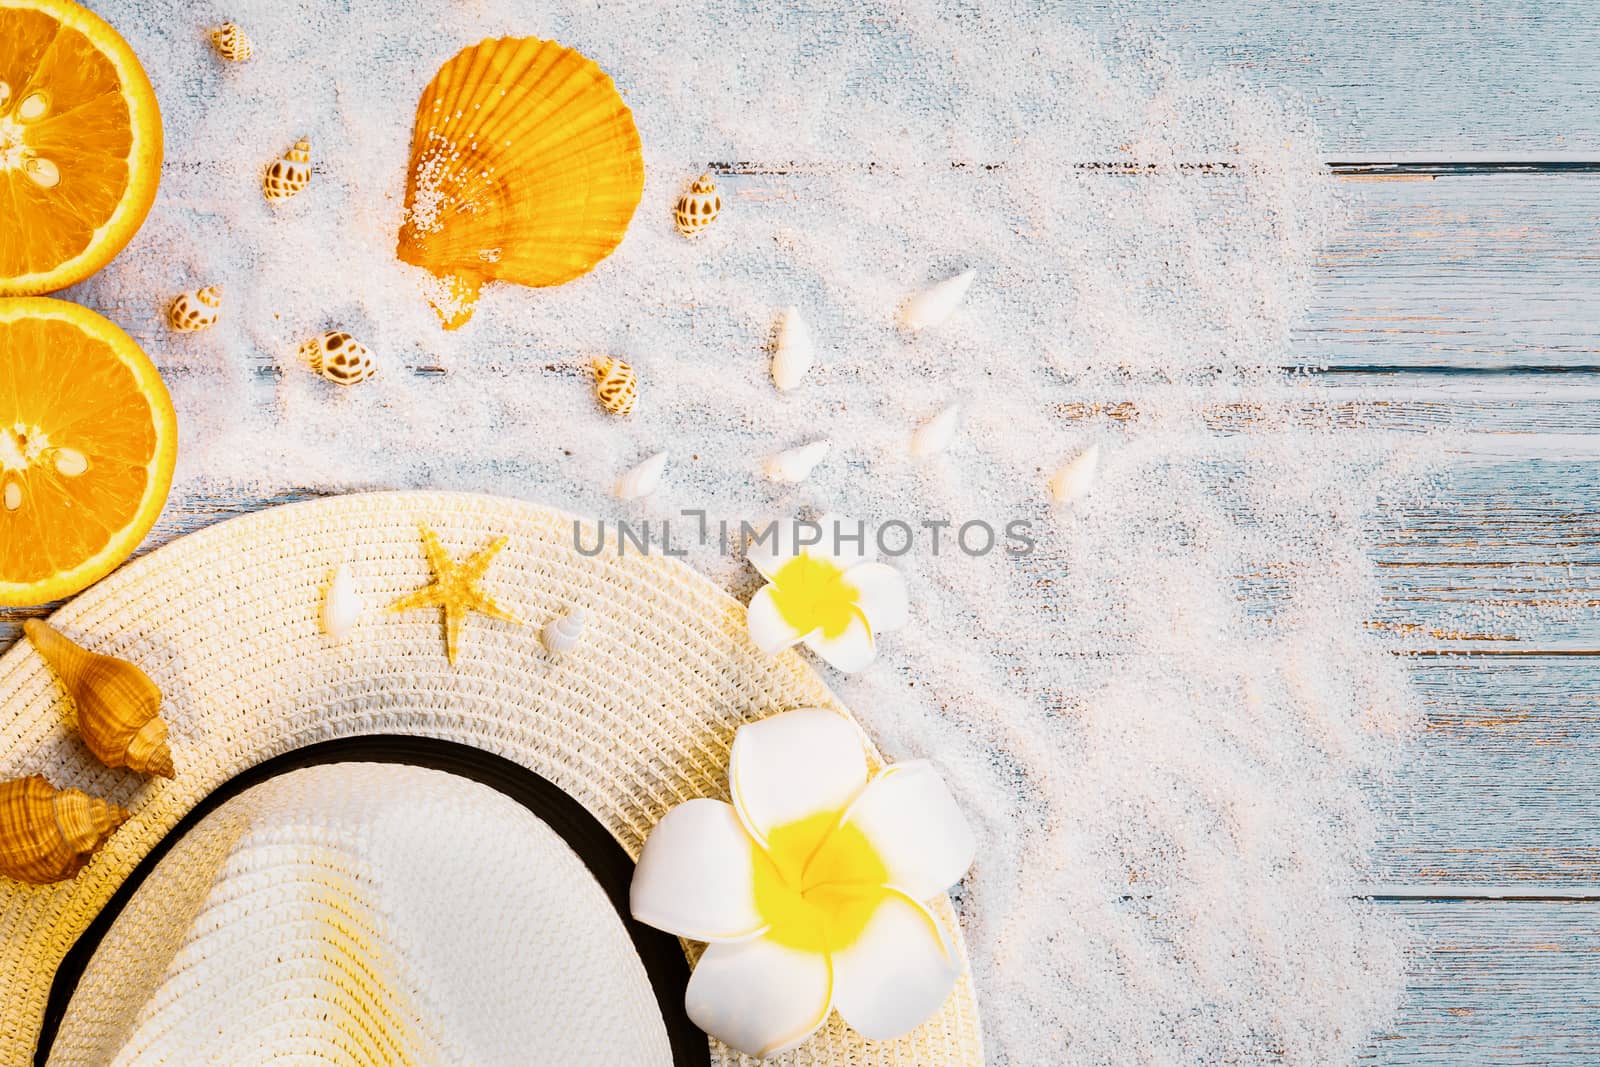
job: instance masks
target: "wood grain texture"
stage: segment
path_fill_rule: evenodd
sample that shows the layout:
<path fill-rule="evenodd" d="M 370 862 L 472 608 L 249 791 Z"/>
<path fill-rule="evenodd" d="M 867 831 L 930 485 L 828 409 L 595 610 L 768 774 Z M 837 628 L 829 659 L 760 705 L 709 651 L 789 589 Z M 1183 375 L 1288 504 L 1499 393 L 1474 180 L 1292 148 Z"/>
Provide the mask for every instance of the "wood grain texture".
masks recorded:
<path fill-rule="evenodd" d="M 1444 178 L 1430 182 L 1376 182 L 1357 184 L 1350 229 L 1321 256 L 1319 283 L 1306 323 L 1296 332 L 1294 354 L 1310 366 L 1505 370 L 1517 367 L 1600 369 L 1600 340 L 1593 327 L 1600 318 L 1600 249 L 1593 240 L 1600 215 L 1600 175 L 1560 175 L 1523 173 Z"/>
<path fill-rule="evenodd" d="M 1426 704 L 1427 726 L 1403 772 L 1381 794 L 1392 821 L 1379 840 L 1372 877 L 1409 895 L 1600 894 L 1600 509 L 1600 254 L 1600 176 L 1542 173 L 1469 175 L 1442 166 L 1437 180 L 1355 182 L 1352 226 L 1323 255 L 1311 309 L 1286 362 L 1328 370 L 1306 378 L 1297 404 L 1307 420 L 1411 434 L 1447 433 L 1454 454 L 1429 497 L 1390 500 L 1371 517 L 1372 549 L 1385 595 L 1370 623 L 1416 655 L 1411 671 Z M 1600 110 L 1594 107 L 1600 23 L 1589 0 L 1504 5 L 1396 0 L 1292 1 L 1270 5 L 1232 0 L 1094 0 L 1071 16 L 1097 32 L 1126 34 L 1128 20 L 1151 27 L 1178 53 L 1303 93 L 1325 136 L 1329 161 L 1600 158 Z M 1384 1064 L 1594 1064 L 1600 1056 L 1600 903 L 1419 898 L 1381 903 L 1412 925 L 1419 939 L 1404 1010 L 1390 1031 L 1376 1036 L 1363 1059 Z M 173 499 L 145 550 L 221 519 L 316 493 L 312 487 L 271 497 L 202 492 Z M 146 343 L 165 338 L 158 307 L 108 309 Z M 1260 413 L 1222 407 L 1207 416 L 1213 432 L 1231 433 Z M 748 166 L 769 185 L 757 195 L 787 195 L 783 167 Z M 26 612 L 0 611 L 0 649 L 15 640 Z M 1104 396 L 1063 417 L 1101 416 L 1124 399 Z M 253 369 L 269 392 L 275 372 L 264 358 Z M 1269 605 L 1271 582 L 1240 583 Z"/>
<path fill-rule="evenodd" d="M 1415 158 L 1459 160 L 1483 155 L 1550 158 L 1600 155 L 1600 115 L 1593 106 L 1594 57 L 1600 50 L 1600 23 L 1589 0 L 1499 3 L 1439 3 L 1428 0 L 1288 0 L 1271 4 L 1252 0 L 1095 0 L 1088 15 L 1077 16 L 1102 33 L 1126 35 L 1130 23 L 1149 27 L 1182 55 L 1196 61 L 1226 65 L 1257 84 L 1285 86 L 1304 95 L 1317 118 L 1331 160 Z"/>
<path fill-rule="evenodd" d="M 1600 897 L 1600 807 L 1594 796 L 1600 781 L 1600 659 L 1561 657 L 1503 657 L 1489 660 L 1443 659 L 1416 662 L 1411 674 L 1426 705 L 1426 728 L 1395 781 L 1385 788 L 1384 808 L 1392 817 L 1375 858 L 1375 878 L 1410 890 L 1461 893 L 1585 893 Z"/>
<path fill-rule="evenodd" d="M 1453 901 L 1388 903 L 1414 930 L 1418 939 L 1403 1010 L 1394 1027 L 1373 1040 L 1362 1062 L 1402 1065 L 1579 1065 L 1600 1062 L 1600 969 L 1594 965 L 1600 950 L 1600 903 Z"/>

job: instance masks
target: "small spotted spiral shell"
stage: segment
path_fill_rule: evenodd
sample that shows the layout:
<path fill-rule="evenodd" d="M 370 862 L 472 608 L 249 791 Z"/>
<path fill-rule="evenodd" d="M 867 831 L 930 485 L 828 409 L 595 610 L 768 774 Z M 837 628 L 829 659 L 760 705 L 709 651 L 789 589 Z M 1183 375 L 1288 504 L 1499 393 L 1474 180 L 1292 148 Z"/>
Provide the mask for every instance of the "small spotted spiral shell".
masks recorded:
<path fill-rule="evenodd" d="M 254 53 L 252 41 L 243 29 L 235 23 L 228 22 L 214 29 L 211 35 L 212 42 L 218 53 L 228 62 L 245 62 L 252 58 Z"/>
<path fill-rule="evenodd" d="M 168 309 L 168 320 L 172 329 L 178 332 L 196 332 L 208 329 L 215 325 L 219 318 L 222 299 L 222 290 L 220 286 L 207 286 L 197 290 L 183 293 L 174 299 Z"/>
<path fill-rule="evenodd" d="M 712 223 L 721 211 L 721 198 L 711 173 L 707 171 L 694 181 L 689 191 L 679 198 L 674 213 L 677 229 L 686 236 L 696 236 Z"/>
<path fill-rule="evenodd" d="M 300 358 L 308 362 L 313 370 L 326 379 L 341 385 L 350 385 L 363 381 L 372 376 L 376 369 L 371 351 L 345 331 L 330 331 L 303 343 L 299 349 Z"/>
<path fill-rule="evenodd" d="M 277 202 L 288 199 L 302 191 L 309 183 L 312 173 L 309 141 L 302 137 L 283 157 L 270 165 L 263 178 L 263 192 L 268 202 Z"/>
<path fill-rule="evenodd" d="M 622 360 L 608 357 L 594 361 L 597 394 L 601 406 L 610 413 L 625 416 L 630 414 L 636 406 L 638 395 L 637 377 L 630 365 Z"/>

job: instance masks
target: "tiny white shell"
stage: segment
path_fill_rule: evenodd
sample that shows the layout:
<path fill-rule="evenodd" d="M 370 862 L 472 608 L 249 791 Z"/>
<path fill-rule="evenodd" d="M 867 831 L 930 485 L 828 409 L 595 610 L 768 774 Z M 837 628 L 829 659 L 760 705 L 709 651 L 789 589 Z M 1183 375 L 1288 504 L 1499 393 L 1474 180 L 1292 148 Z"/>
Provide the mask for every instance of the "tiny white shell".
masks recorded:
<path fill-rule="evenodd" d="M 666 452 L 659 452 L 652 455 L 625 473 L 617 484 L 615 492 L 620 499 L 631 500 L 646 496 L 656 491 L 662 479 L 668 457 Z"/>
<path fill-rule="evenodd" d="M 545 624 L 541 632 L 541 641 L 551 655 L 559 655 L 573 650 L 580 641 L 587 619 L 587 614 L 582 607 L 572 609 L 563 615 L 558 615 Z"/>
<path fill-rule="evenodd" d="M 356 625 L 365 608 L 365 602 L 357 591 L 352 573 L 347 564 L 341 564 L 336 569 L 323 601 L 321 616 L 322 630 L 336 641 L 344 641 Z"/>
<path fill-rule="evenodd" d="M 767 460 L 764 468 L 767 476 L 775 481 L 796 483 L 805 479 L 827 454 L 831 446 L 827 440 L 820 440 L 776 454 Z"/>
<path fill-rule="evenodd" d="M 1057 504 L 1070 504 L 1081 500 L 1092 488 L 1097 472 L 1100 451 L 1098 445 L 1091 445 L 1057 470 L 1048 483 L 1051 496 Z"/>
<path fill-rule="evenodd" d="M 963 299 L 975 277 L 975 271 L 969 269 L 909 297 L 904 307 L 902 317 L 905 326 L 913 331 L 940 325 L 947 320 Z"/>
<path fill-rule="evenodd" d="M 913 433 L 910 446 L 910 453 L 913 457 L 920 458 L 931 456 L 943 451 L 951 444 L 959 428 L 960 420 L 960 405 L 951 404 L 921 426 Z"/>
<path fill-rule="evenodd" d="M 796 388 L 814 364 L 814 345 L 809 327 L 796 307 L 790 306 L 783 313 L 779 323 L 772 356 L 771 373 L 775 385 L 781 392 Z"/>

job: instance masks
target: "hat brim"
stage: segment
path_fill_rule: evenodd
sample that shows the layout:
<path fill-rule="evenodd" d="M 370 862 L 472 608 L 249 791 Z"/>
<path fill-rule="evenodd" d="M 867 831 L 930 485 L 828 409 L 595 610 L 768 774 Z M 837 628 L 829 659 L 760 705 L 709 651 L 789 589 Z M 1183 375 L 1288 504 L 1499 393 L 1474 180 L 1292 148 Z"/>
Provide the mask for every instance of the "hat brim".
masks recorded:
<path fill-rule="evenodd" d="M 0 779 L 33 773 L 124 805 L 133 814 L 77 879 L 42 888 L 0 879 L 0 1002 L 7 1004 L 8 1026 L 0 1028 L 0 1063 L 31 1062 L 59 968 L 125 883 L 200 803 L 255 767 L 325 742 L 379 735 L 426 737 L 487 753 L 530 771 L 579 804 L 630 859 L 666 811 L 691 797 L 726 797 L 729 750 L 737 727 L 791 708 L 818 705 L 849 715 L 797 651 L 769 657 L 749 641 L 743 605 L 678 561 L 658 555 L 578 552 L 596 543 L 592 525 L 576 541 L 574 516 L 521 501 L 458 493 L 406 492 L 337 497 L 271 508 L 212 526 L 135 561 L 62 608 L 53 622 L 82 645 L 137 662 L 163 690 L 177 768 L 176 780 L 152 780 L 99 765 L 69 727 L 70 706 L 53 674 L 25 641 L 0 657 Z M 983 1064 L 981 1032 L 960 929 L 947 898 L 933 903 L 962 961 L 963 977 L 938 1015 L 895 1042 L 867 1043 L 834 1016 L 811 1040 L 777 1062 Z M 429 583 L 418 523 L 430 524 L 452 555 L 461 557 L 504 535 L 510 539 L 487 574 L 486 589 L 525 626 L 474 615 L 466 622 L 458 663 L 448 664 L 438 611 L 386 613 L 383 606 Z M 318 626 L 323 590 L 339 564 L 349 564 L 369 608 L 350 640 L 335 643 Z M 553 659 L 538 641 L 543 622 L 576 606 L 589 618 L 578 648 Z M 711 1062 L 737 1064 L 739 1055 L 712 1040 Z M 881 760 L 863 735 L 873 766 Z"/>

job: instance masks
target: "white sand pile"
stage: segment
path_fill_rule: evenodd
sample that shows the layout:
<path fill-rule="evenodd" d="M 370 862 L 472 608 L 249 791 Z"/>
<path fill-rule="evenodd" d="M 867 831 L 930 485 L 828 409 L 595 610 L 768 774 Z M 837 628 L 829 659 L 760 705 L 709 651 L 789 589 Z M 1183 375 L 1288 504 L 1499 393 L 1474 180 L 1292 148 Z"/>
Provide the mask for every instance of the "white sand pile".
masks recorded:
<path fill-rule="evenodd" d="M 1225 76 L 1195 75 L 1145 40 L 1101 44 L 1074 31 L 1066 11 L 1004 14 L 1002 4 L 510 3 L 206 3 L 106 0 L 97 5 L 132 41 L 150 70 L 166 116 L 168 158 L 158 207 L 128 253 L 75 295 L 133 328 L 169 377 L 183 425 L 180 492 L 263 496 L 298 488 L 461 487 L 520 495 L 602 517 L 675 517 L 686 507 L 735 521 L 819 506 L 876 521 L 1029 519 L 1039 547 L 1031 557 L 933 555 L 926 533 L 902 560 L 916 616 L 867 673 L 835 683 L 891 755 L 939 760 L 982 829 L 983 851 L 962 899 L 995 1063 L 1328 1063 L 1347 1059 L 1392 1012 L 1401 989 L 1403 937 L 1374 907 L 1351 898 L 1379 824 L 1363 781 L 1382 779 L 1415 717 L 1400 667 L 1365 627 L 1376 590 L 1362 547 L 1364 516 L 1420 462 L 1384 435 L 1288 414 L 1309 386 L 1280 373 L 1314 254 L 1338 215 L 1309 124 L 1293 103 Z M 465 331 L 443 335 L 394 248 L 415 99 L 438 66 L 461 46 L 501 32 L 550 37 L 583 50 L 614 76 L 636 114 L 647 162 L 645 197 L 626 241 L 595 273 L 557 291 L 491 288 Z M 298 342 L 327 328 L 346 328 L 379 354 L 379 377 L 343 391 L 294 362 Z M 798 304 L 818 338 L 819 367 L 791 394 L 772 389 L 764 347 L 780 309 Z M 910 339 L 895 326 L 896 305 L 911 291 L 969 266 L 979 278 L 950 322 Z M 673 200 L 708 163 L 726 163 L 724 216 L 695 243 L 672 231 Z M 206 282 L 228 287 L 224 322 L 208 334 L 176 338 L 159 325 L 164 300 Z M 630 359 L 642 378 L 640 412 L 622 421 L 597 409 L 587 363 L 606 352 Z M 259 195 L 259 170 L 305 133 L 318 166 L 308 191 L 275 209 Z M 1076 509 L 1051 509 L 1044 483 L 1061 462 L 1092 442 L 1103 447 L 1098 483 Z M 764 457 L 819 436 L 835 446 L 808 481 L 783 487 L 760 476 Z M 905 453 L 911 429 L 954 400 L 967 415 L 948 453 L 920 464 Z M 655 497 L 625 506 L 608 495 L 620 472 L 660 448 L 673 458 Z M 227 16 L 248 27 L 258 56 L 242 67 L 219 62 L 203 30 Z M 747 566 L 708 546 L 690 561 L 742 593 L 754 585 Z M 1083 166 L 1137 164 L 1138 178 Z"/>

